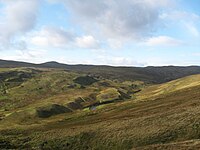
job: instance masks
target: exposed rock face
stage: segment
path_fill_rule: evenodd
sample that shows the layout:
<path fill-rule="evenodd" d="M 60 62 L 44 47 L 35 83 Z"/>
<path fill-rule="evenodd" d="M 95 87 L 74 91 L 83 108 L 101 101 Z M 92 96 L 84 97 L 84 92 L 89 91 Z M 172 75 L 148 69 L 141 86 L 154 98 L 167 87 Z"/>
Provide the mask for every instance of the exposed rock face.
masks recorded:
<path fill-rule="evenodd" d="M 52 105 L 48 105 L 43 107 L 38 108 L 36 112 L 37 112 L 37 116 L 41 118 L 47 118 L 51 116 L 64 113 L 71 112 L 73 111 L 68 108 L 61 105 L 55 104 L 50 104 Z"/>
<path fill-rule="evenodd" d="M 67 104 L 68 108 L 72 109 L 73 110 L 82 109 L 82 105 L 78 103 L 74 102 L 71 102 Z"/>
<path fill-rule="evenodd" d="M 74 79 L 74 82 L 83 86 L 91 85 L 92 84 L 98 81 L 98 80 L 90 76 L 82 76 L 80 77 L 76 77 L 78 78 Z"/>

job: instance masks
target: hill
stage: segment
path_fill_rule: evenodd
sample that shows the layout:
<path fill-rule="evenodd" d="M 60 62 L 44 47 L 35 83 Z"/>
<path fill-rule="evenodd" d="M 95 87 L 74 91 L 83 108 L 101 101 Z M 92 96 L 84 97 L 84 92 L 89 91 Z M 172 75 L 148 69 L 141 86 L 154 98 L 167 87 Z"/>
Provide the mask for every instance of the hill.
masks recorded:
<path fill-rule="evenodd" d="M 147 85 L 140 81 L 124 81 L 108 79 L 89 74 L 79 73 L 70 70 L 49 68 L 0 68 L 1 89 L 0 98 L 0 149 L 68 149 L 72 150 L 81 149 L 117 149 L 121 150 L 136 149 L 198 149 L 198 140 L 200 137 L 200 116 L 199 112 L 200 108 L 200 75 L 195 75 L 186 77 L 165 83 L 156 85 Z"/>
<path fill-rule="evenodd" d="M 139 90 L 143 83 L 141 82 L 121 82 L 104 79 L 97 78 L 93 76 L 84 74 L 78 74 L 74 72 L 69 71 L 60 69 L 51 69 L 17 68 L 5 68 L 0 71 L 0 109 L 2 112 L 1 116 L 6 116 L 14 111 L 15 112 L 20 112 L 26 110 L 31 113 L 35 111 L 41 116 L 43 117 L 47 116 L 48 117 L 55 114 L 60 114 L 57 112 L 53 112 L 60 108 L 62 109 L 61 114 L 64 110 L 70 112 L 80 109 L 95 107 L 104 104 L 131 98 L 131 97 L 134 92 Z M 67 107 L 65 108 L 57 105 L 64 105 Z M 42 113 L 45 114 L 47 115 L 42 115 Z"/>
<path fill-rule="evenodd" d="M 199 86 L 200 82 L 200 75 L 191 75 L 193 76 L 188 76 L 183 78 L 171 81 L 167 83 L 162 84 L 158 84 L 150 86 L 149 86 L 143 90 L 143 91 L 138 94 L 136 94 L 139 100 L 152 99 L 156 99 L 154 98 L 159 97 L 163 95 L 169 94 L 174 92 L 179 91 L 186 88 L 190 88 L 192 87 Z"/>
<path fill-rule="evenodd" d="M 147 67 L 119 67 L 105 66 L 85 65 L 71 65 L 63 64 L 55 62 L 50 62 L 39 64 L 33 64 L 29 63 L 12 61 L 0 60 L 0 68 L 13 67 L 28 67 L 45 68 L 49 68 L 66 69 L 70 71 L 74 71 L 78 73 L 90 74 L 103 77 L 107 79 L 115 79 L 123 81 L 129 80 L 133 81 L 137 81 L 138 80 L 143 81 L 146 83 L 162 83 L 166 82 L 183 77 L 190 75 L 199 74 L 200 74 L 200 67 L 198 66 L 191 66 L 185 67 L 173 66 L 155 67 L 151 66 Z"/>

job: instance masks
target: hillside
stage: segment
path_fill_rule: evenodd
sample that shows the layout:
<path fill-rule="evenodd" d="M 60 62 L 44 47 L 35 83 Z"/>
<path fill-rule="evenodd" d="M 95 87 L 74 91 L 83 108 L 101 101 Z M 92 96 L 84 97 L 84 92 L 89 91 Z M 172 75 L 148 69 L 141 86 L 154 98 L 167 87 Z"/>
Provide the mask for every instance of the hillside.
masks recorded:
<path fill-rule="evenodd" d="M 107 79 L 115 80 L 113 79 L 115 79 L 123 81 L 129 80 L 134 81 L 138 81 L 138 80 L 142 81 L 146 83 L 162 83 L 166 82 L 183 77 L 196 74 L 200 74 L 200 67 L 198 66 L 191 66 L 185 67 L 173 66 L 155 67 L 151 66 L 147 67 L 119 67 L 105 66 L 85 65 L 71 65 L 63 64 L 55 62 L 50 62 L 39 64 L 33 64 L 29 63 L 12 61 L 0 60 L 0 68 L 13 67 L 28 67 L 45 68 L 49 68 L 66 69 L 70 71 L 74 71 L 78 73 L 90 74 L 103 77 Z"/>
<path fill-rule="evenodd" d="M 106 79 L 98 78 L 90 75 L 82 74 L 78 74 L 70 71 L 59 69 L 47 69 L 25 68 L 5 68 L 0 70 L 0 109 L 2 118 L 13 112 L 30 112 L 30 116 L 34 112 L 38 115 L 42 117 L 49 117 L 60 112 L 50 112 L 50 110 L 55 108 L 55 111 L 57 111 L 56 107 L 65 106 L 63 109 L 70 112 L 80 109 L 91 108 L 106 103 L 110 103 L 120 101 L 131 98 L 134 93 L 140 89 L 143 84 L 142 82 L 122 82 L 114 81 Z M 50 114 L 46 114 L 48 110 Z"/>
<path fill-rule="evenodd" d="M 163 95 L 169 94 L 177 91 L 181 91 L 182 89 L 191 88 L 197 86 L 199 86 L 200 82 L 200 75 L 193 75 L 191 76 L 190 76 L 175 80 L 168 82 L 169 83 L 160 84 L 149 86 L 143 90 L 143 91 L 138 94 L 136 94 L 138 99 L 141 100 L 150 99 L 154 99 Z"/>
<path fill-rule="evenodd" d="M 156 85 L 147 85 L 143 82 L 139 81 L 127 81 L 115 80 L 95 75 L 80 73 L 63 69 L 45 68 L 34 68 L 0 68 L 0 75 L 0 149 L 70 149 L 68 150 L 87 149 L 117 149 L 121 150 L 136 149 L 198 149 L 199 145 L 198 143 L 200 136 L 200 110 L 200 75 L 195 75 Z"/>

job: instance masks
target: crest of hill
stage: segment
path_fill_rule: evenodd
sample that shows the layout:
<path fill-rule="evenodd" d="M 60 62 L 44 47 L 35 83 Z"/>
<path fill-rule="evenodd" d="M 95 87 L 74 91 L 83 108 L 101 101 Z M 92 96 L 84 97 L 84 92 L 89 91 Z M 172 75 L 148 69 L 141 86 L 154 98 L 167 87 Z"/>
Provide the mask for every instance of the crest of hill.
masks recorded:
<path fill-rule="evenodd" d="M 170 66 L 156 67 L 152 66 L 146 67 L 120 67 L 106 66 L 100 65 L 102 66 L 92 65 L 72 65 L 64 64 L 53 61 L 40 64 L 36 64 L 23 62 L 14 61 L 0 60 L 0 68 L 4 68 L 11 67 L 9 68 L 20 67 L 26 67 L 47 68 L 53 68 L 66 69 L 70 71 L 74 71 L 74 72 L 90 74 L 100 76 L 104 78 L 121 80 L 122 81 L 129 80 L 134 81 L 138 80 L 143 81 L 147 83 L 162 83 L 177 79 L 183 77 L 191 75 L 200 74 L 200 66 L 190 66 L 186 67 L 174 66 Z"/>

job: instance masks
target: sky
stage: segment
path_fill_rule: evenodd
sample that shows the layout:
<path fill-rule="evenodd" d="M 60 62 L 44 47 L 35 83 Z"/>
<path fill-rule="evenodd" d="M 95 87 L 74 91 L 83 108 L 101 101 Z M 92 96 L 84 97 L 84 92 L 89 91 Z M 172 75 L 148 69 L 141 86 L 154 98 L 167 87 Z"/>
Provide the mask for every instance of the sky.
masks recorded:
<path fill-rule="evenodd" d="M 177 65 L 181 66 L 196 65 L 200 65 L 200 0 L 0 0 L 0 59 L 22 61 L 36 63 L 41 63 L 49 61 L 55 61 L 68 64 L 87 64 L 102 65 L 125 66 L 156 66 Z"/>

